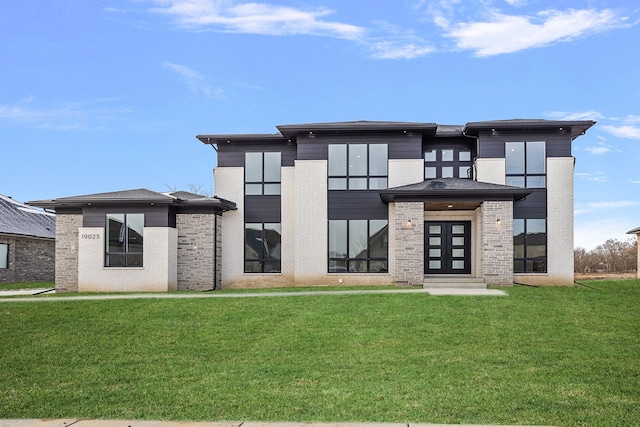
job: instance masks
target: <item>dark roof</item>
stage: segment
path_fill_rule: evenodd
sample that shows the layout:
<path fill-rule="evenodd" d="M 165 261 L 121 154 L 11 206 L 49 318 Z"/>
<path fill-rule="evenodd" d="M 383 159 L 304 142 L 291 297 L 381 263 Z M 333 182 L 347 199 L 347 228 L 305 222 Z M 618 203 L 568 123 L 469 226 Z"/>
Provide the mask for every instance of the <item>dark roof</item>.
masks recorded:
<path fill-rule="evenodd" d="M 575 138 L 583 134 L 597 122 L 589 120 L 580 121 L 558 120 L 532 119 L 512 119 L 510 120 L 499 120 L 475 122 L 470 122 L 465 125 L 464 132 L 467 135 L 478 136 L 481 131 L 509 131 L 525 133 L 532 132 L 563 132 L 570 133 L 571 137 Z"/>
<path fill-rule="evenodd" d="M 640 234 L 640 227 L 636 228 L 627 232 L 626 234 Z"/>
<path fill-rule="evenodd" d="M 402 133 L 418 131 L 424 134 L 434 134 L 438 125 L 434 123 L 410 122 L 380 121 L 363 121 L 330 122 L 324 123 L 296 124 L 276 126 L 282 135 L 289 137 L 298 136 L 296 135 L 313 133 L 320 134 L 333 134 L 373 132 L 378 133 Z"/>
<path fill-rule="evenodd" d="M 513 119 L 509 120 L 501 120 L 470 122 L 465 125 L 448 125 L 425 122 L 369 121 L 364 120 L 354 121 L 280 125 L 276 126 L 280 133 L 274 134 L 205 134 L 195 136 L 202 142 L 206 144 L 218 144 L 235 142 L 250 143 L 287 143 L 299 135 L 320 134 L 358 134 L 368 133 L 387 134 L 418 133 L 429 136 L 468 136 L 477 137 L 481 131 L 508 131 L 525 133 L 532 132 L 541 132 L 566 133 L 573 139 L 583 134 L 597 122 L 588 120 L 582 121 L 534 119 Z"/>
<path fill-rule="evenodd" d="M 66 197 L 56 199 L 35 201 L 27 202 L 31 205 L 46 208 L 56 209 L 57 208 L 76 208 L 85 206 L 96 205 L 104 206 L 105 205 L 149 204 L 153 205 L 160 204 L 179 206 L 207 207 L 213 207 L 220 211 L 234 210 L 236 207 L 235 203 L 218 197 L 209 197 L 187 192 L 181 191 L 170 193 L 161 193 L 145 189 L 130 190 L 102 193 L 78 196 Z"/>
<path fill-rule="evenodd" d="M 0 195 L 0 234 L 6 234 L 53 239 L 55 236 L 55 215 L 35 208 L 19 202 L 5 196 Z"/>
<path fill-rule="evenodd" d="M 428 179 L 422 182 L 381 190 L 379 192 L 382 201 L 386 203 L 393 202 L 398 198 L 404 200 L 427 200 L 431 198 L 440 198 L 490 200 L 520 200 L 533 192 L 531 190 L 524 188 L 481 182 L 468 179 L 456 178 L 437 178 L 435 179 Z"/>

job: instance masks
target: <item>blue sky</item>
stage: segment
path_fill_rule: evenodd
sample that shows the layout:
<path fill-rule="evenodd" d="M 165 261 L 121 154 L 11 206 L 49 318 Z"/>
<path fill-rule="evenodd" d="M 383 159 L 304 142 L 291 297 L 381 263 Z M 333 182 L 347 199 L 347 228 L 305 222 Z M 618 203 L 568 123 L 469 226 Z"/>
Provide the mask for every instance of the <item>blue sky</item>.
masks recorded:
<path fill-rule="evenodd" d="M 640 225 L 640 23 L 640 10 L 629 1 L 443 0 L 316 0 L 312 1 L 178 0 L 25 0 L 0 3 L 0 134 L 1 142 L 0 193 L 24 201 L 145 187 L 159 192 L 201 184 L 204 191 L 213 191 L 212 168 L 216 164 L 215 151 L 195 140 L 196 133 L 275 133 L 275 125 L 330 121 L 389 120 L 463 124 L 470 121 L 519 118 L 592 119 L 599 123 L 573 143 L 576 160 L 575 212 L 576 245 L 590 249 L 610 238 L 627 239 L 625 232 Z"/>

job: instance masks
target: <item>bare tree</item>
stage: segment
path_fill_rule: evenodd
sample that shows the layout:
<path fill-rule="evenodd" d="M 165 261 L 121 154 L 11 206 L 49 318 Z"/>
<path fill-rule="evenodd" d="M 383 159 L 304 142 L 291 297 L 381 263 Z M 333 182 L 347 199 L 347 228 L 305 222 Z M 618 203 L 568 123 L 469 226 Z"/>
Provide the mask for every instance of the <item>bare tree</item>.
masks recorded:
<path fill-rule="evenodd" d="M 621 273 L 634 271 L 637 264 L 637 239 L 632 239 L 622 242 L 615 239 L 610 239 L 589 252 L 582 248 L 576 248 L 574 251 L 574 268 L 575 272 L 585 273 L 592 272 Z"/>

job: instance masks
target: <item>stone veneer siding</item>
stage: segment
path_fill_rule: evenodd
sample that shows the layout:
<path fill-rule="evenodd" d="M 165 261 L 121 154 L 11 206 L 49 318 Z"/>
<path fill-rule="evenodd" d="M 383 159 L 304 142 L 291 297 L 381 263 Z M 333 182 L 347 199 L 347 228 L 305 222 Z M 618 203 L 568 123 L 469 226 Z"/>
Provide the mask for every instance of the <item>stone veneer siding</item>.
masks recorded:
<path fill-rule="evenodd" d="M 79 229 L 83 224 L 83 218 L 82 214 L 56 214 L 56 234 L 55 257 L 55 284 L 56 292 L 78 292 L 78 241 Z"/>
<path fill-rule="evenodd" d="M 483 260 L 482 264 L 484 281 L 488 285 L 513 285 L 513 201 L 485 201 L 482 205 L 482 244 Z"/>
<path fill-rule="evenodd" d="M 15 236 L 0 236 L 0 243 L 4 243 L 8 244 L 8 264 L 6 269 L 0 269 L 0 283 L 8 283 L 50 281 L 54 281 L 55 265 L 55 241 L 52 239 L 43 239 Z"/>
<path fill-rule="evenodd" d="M 177 259 L 177 290 L 209 290 L 213 288 L 214 272 L 214 240 L 215 214 L 176 214 L 176 225 L 178 236 Z M 217 247 L 220 254 L 221 247 Z"/>
<path fill-rule="evenodd" d="M 395 283 L 401 285 L 422 286 L 424 281 L 424 204 L 421 202 L 395 202 L 395 215 L 393 222 L 396 235 L 395 240 L 396 244 L 395 257 Z M 410 219 L 411 225 L 407 224 Z"/>

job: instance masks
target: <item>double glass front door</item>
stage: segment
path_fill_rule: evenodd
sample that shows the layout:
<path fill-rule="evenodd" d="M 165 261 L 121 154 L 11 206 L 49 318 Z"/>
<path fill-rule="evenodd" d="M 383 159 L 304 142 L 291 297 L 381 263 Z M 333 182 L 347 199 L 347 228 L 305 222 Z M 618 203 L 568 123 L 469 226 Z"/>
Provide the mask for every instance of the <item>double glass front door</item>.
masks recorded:
<path fill-rule="evenodd" d="M 425 274 L 471 274 L 470 239 L 470 221 L 425 221 Z"/>

